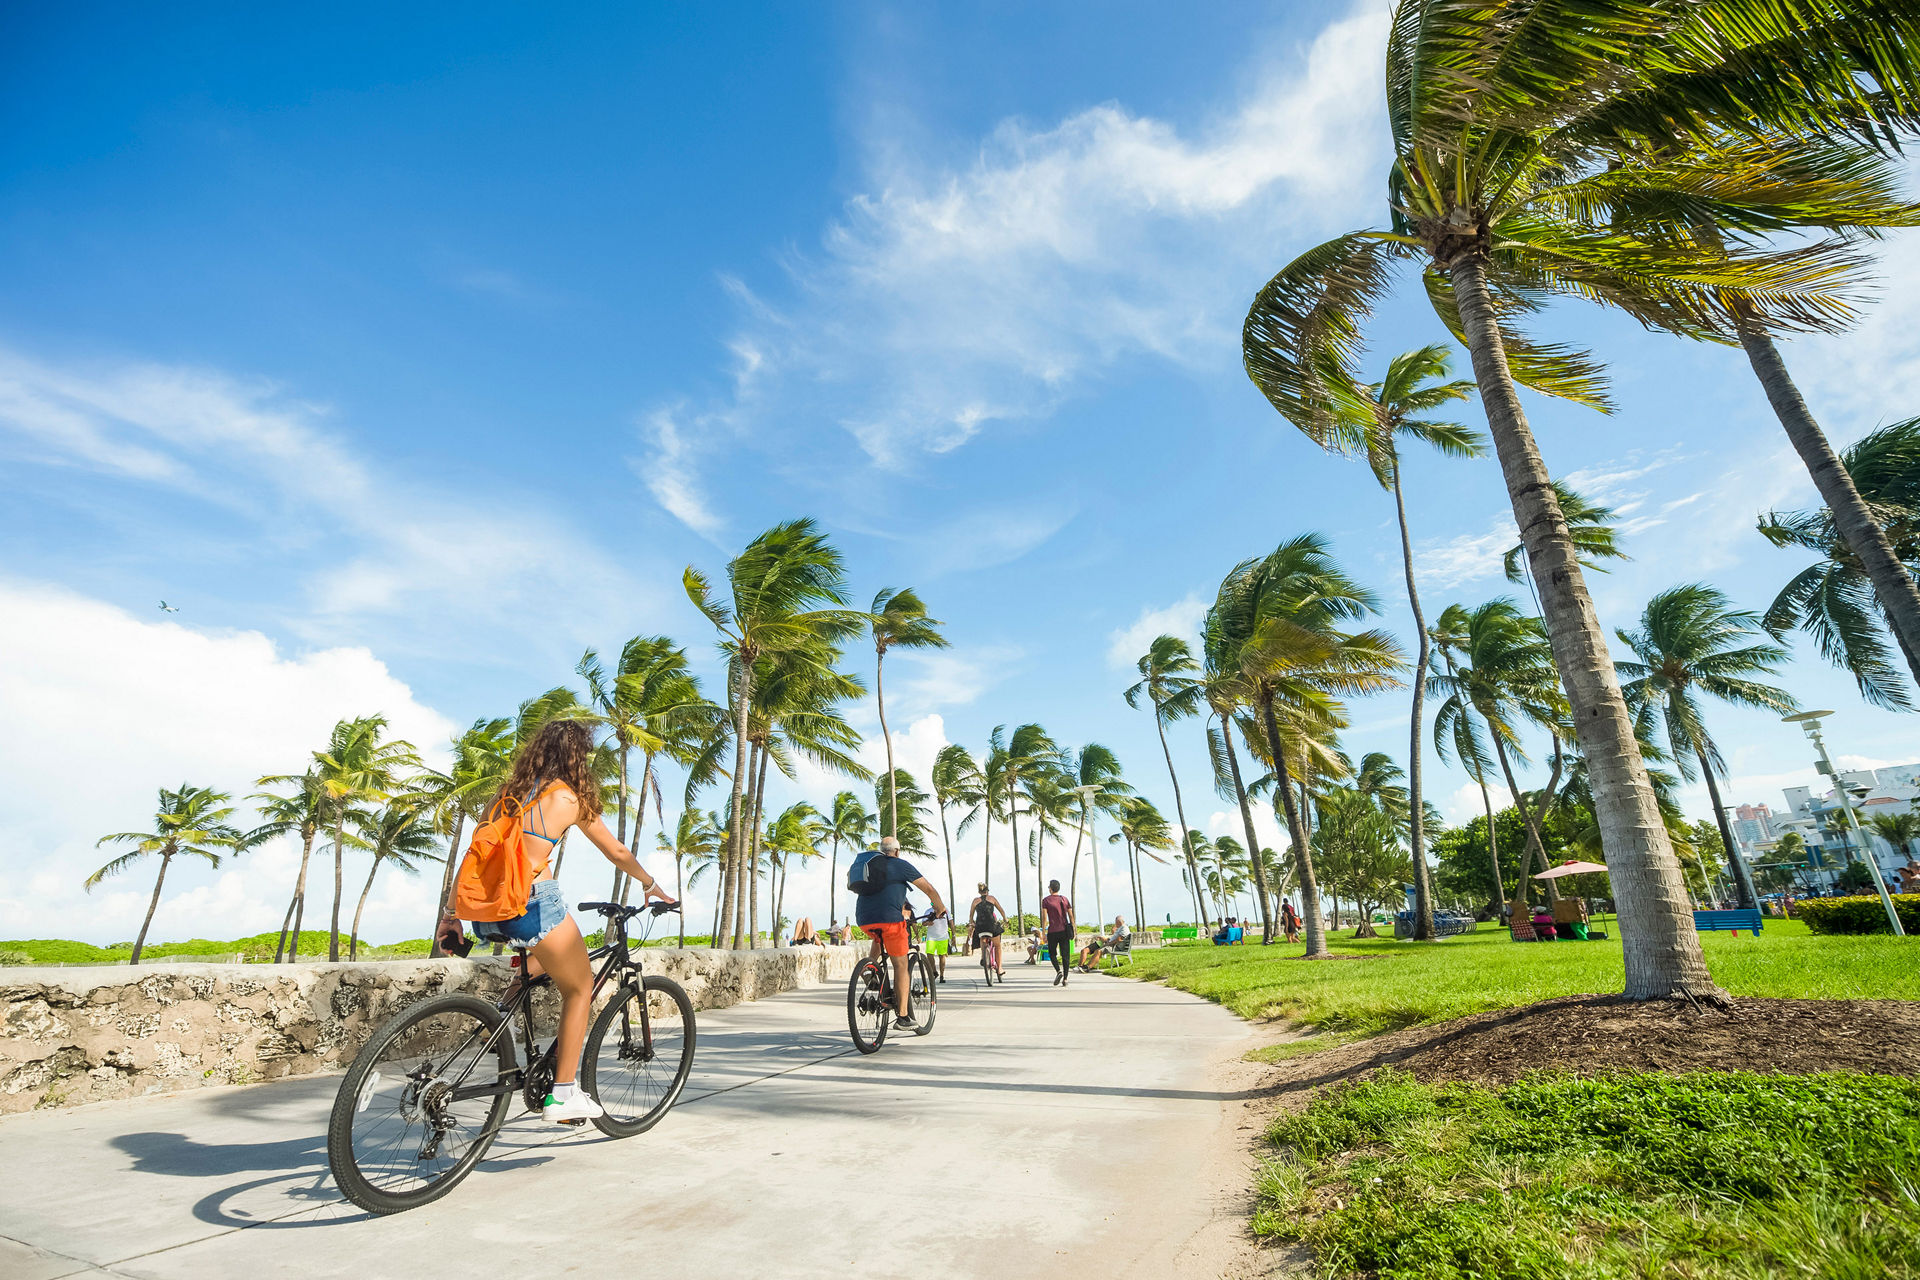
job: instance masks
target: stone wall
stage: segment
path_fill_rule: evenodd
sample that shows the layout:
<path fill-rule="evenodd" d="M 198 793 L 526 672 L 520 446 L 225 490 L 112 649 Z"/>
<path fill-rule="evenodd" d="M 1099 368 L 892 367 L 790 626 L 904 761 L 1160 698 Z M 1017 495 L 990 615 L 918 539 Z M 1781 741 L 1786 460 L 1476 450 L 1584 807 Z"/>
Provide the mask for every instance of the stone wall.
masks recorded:
<path fill-rule="evenodd" d="M 225 1084 L 243 1083 L 343 1069 L 367 1036 L 391 1014 L 422 998 L 456 991 L 495 996 L 510 978 L 505 957 L 473 960 L 434 960 L 278 965 L 176 964 L 40 970 L 0 969 L 0 1114 Z M 746 952 L 646 948 L 645 972 L 670 976 L 686 988 L 697 1010 L 720 1008 L 805 985 L 846 979 L 857 953 L 849 947 L 806 947 Z M 549 990 L 542 995 L 546 1025 L 557 1015 L 557 997 Z"/>

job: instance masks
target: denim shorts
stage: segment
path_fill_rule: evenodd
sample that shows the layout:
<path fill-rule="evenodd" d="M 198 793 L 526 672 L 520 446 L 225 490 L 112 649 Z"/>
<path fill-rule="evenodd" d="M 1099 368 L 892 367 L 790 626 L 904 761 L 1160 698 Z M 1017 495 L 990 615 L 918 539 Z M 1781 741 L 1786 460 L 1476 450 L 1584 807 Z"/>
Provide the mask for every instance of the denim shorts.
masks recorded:
<path fill-rule="evenodd" d="M 483 941 L 500 943 L 519 948 L 532 948 L 568 918 L 568 908 L 557 881 L 549 879 L 535 883 L 525 912 L 520 916 L 497 922 L 473 922 L 474 935 Z"/>

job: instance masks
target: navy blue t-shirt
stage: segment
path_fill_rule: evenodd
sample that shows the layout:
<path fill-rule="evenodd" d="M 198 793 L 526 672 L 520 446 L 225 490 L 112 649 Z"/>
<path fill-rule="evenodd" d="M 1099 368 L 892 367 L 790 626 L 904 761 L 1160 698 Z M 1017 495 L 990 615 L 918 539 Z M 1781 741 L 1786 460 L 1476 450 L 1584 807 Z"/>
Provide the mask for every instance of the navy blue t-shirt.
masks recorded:
<path fill-rule="evenodd" d="M 871 893 L 856 896 L 855 925 L 902 921 L 910 884 L 923 876 L 915 866 L 901 857 L 884 855 L 875 850 L 867 850 L 858 855 L 849 871 L 849 879 L 858 880 L 867 861 L 878 856 L 886 863 L 887 887 Z"/>

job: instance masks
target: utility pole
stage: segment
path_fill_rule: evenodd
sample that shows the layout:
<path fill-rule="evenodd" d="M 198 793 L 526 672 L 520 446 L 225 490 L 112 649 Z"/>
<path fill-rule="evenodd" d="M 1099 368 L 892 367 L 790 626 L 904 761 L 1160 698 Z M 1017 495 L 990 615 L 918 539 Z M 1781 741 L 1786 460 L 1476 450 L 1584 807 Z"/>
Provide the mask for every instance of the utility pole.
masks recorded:
<path fill-rule="evenodd" d="M 1831 778 L 1846 818 L 1847 828 L 1842 834 L 1843 844 L 1850 854 L 1856 855 L 1869 874 L 1895 936 L 1905 936 L 1897 911 L 1888 893 L 1883 876 L 1871 856 L 1870 850 L 1855 813 L 1846 785 L 1830 759 L 1818 722 L 1833 713 L 1824 709 L 1782 717 L 1788 723 L 1799 723 L 1817 750 L 1816 768 Z M 1848 831 L 1859 840 L 1857 845 L 1848 835 Z"/>

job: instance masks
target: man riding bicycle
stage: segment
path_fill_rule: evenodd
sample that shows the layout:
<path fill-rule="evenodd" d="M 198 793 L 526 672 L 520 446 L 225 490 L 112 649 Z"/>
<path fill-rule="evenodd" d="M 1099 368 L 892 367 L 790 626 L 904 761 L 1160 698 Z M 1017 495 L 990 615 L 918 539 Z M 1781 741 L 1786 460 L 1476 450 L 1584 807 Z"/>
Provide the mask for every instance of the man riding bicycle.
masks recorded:
<path fill-rule="evenodd" d="M 905 911 L 909 888 L 916 888 L 927 895 L 937 916 L 945 916 L 948 910 L 934 885 L 900 855 L 899 841 L 890 835 L 882 839 L 878 849 L 861 852 L 849 868 L 847 882 L 856 892 L 855 922 L 871 939 L 869 959 L 877 959 L 884 952 L 890 958 L 896 1002 L 895 1028 L 911 1029 L 916 1025 L 909 1008 L 909 984 L 906 971 L 909 937 Z M 878 866 L 870 866 L 876 858 L 881 860 Z"/>
<path fill-rule="evenodd" d="M 978 895 L 970 905 L 969 912 L 973 934 L 973 947 L 987 946 L 992 950 L 988 960 L 996 978 L 1005 979 L 1001 953 L 1001 938 L 1004 932 L 1006 913 L 997 899 L 989 893 L 987 884 L 983 882 L 978 885 Z"/>

